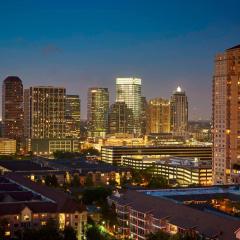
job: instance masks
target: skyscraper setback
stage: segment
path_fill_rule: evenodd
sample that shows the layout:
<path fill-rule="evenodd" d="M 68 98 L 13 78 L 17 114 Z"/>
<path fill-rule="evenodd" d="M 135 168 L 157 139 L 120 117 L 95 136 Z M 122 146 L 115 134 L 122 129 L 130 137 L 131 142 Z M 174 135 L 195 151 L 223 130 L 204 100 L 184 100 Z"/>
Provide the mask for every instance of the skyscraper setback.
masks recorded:
<path fill-rule="evenodd" d="M 232 182 L 231 176 L 234 172 L 236 165 L 240 165 L 240 92 L 240 45 L 228 49 L 223 53 L 217 54 L 215 58 L 215 67 L 213 79 L 213 89 L 212 93 L 213 107 L 213 170 L 213 180 L 215 184 L 226 184 Z"/>
<path fill-rule="evenodd" d="M 184 91 L 179 87 L 177 87 L 177 89 L 173 94 L 171 97 L 170 103 L 171 111 L 171 131 L 176 135 L 185 135 L 187 130 L 188 124 L 188 102 L 187 97 Z"/>
<path fill-rule="evenodd" d="M 117 78 L 116 81 L 116 100 L 117 102 L 122 101 L 126 103 L 128 107 L 128 108 L 132 109 L 133 113 L 134 128 L 134 132 L 137 134 L 141 134 L 141 122 L 140 124 L 141 116 L 141 108 L 142 104 L 141 93 L 141 79 L 139 78 L 135 78 L 131 77 L 133 78 Z"/>
<path fill-rule="evenodd" d="M 92 88 L 89 88 L 88 93 L 88 116 L 87 114 L 88 121 L 89 133 L 89 137 L 103 137 L 107 134 L 108 128 L 108 122 L 109 102 L 109 95 L 108 88 L 101 88 L 96 87 Z"/>
<path fill-rule="evenodd" d="M 20 78 L 16 76 L 9 76 L 3 81 L 2 92 L 2 110 L 3 132 L 3 136 L 7 138 L 9 138 L 16 139 L 18 142 L 22 139 L 23 135 L 23 87 L 22 82 Z"/>

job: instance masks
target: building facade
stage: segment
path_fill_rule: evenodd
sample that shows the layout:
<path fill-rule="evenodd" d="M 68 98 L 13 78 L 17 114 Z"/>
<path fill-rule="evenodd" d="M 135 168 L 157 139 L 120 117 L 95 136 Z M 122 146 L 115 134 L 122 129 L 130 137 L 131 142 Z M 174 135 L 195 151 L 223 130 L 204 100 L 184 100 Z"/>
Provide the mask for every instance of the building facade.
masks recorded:
<path fill-rule="evenodd" d="M 22 82 L 20 78 L 16 76 L 9 76 L 3 81 L 2 90 L 2 113 L 3 133 L 3 137 L 17 140 L 18 143 L 22 140 L 23 136 L 23 86 Z M 19 144 L 18 145 L 20 148 Z"/>
<path fill-rule="evenodd" d="M 165 133 L 169 133 L 170 131 L 170 104 L 169 100 L 167 100 L 160 98 L 157 98 L 149 100 L 148 105 L 148 115 L 147 113 L 148 119 L 148 123 L 147 132 L 151 134 Z"/>
<path fill-rule="evenodd" d="M 141 79 L 139 78 L 117 78 L 116 81 L 116 101 L 119 102 L 119 101 L 124 102 L 127 104 L 128 108 L 132 109 L 133 114 L 134 128 L 134 133 L 138 135 L 142 134 L 141 133 L 141 108 L 142 104 L 141 87 Z"/>
<path fill-rule="evenodd" d="M 118 231 L 122 235 L 122 239 L 127 238 L 142 240 L 146 240 L 148 234 L 162 231 L 170 236 L 178 234 L 181 236 L 187 235 L 191 239 L 208 239 L 235 240 L 240 239 L 240 223 L 239 219 L 234 219 L 218 212 L 203 210 L 189 206 L 185 203 L 178 200 L 187 198 L 188 202 L 199 202 L 195 205 L 200 205 L 206 195 L 206 191 L 215 191 L 208 187 L 206 188 L 199 188 L 195 189 L 191 188 L 185 189 L 163 189 L 136 191 L 130 190 L 126 191 L 122 194 L 117 193 L 114 195 L 108 198 L 109 205 L 115 207 L 119 225 Z M 188 199 L 187 195 L 191 195 Z"/>
<path fill-rule="evenodd" d="M 51 138 L 56 139 L 66 138 L 65 108 L 66 94 L 65 88 L 48 86 L 40 86 L 38 87 L 31 87 L 24 92 L 24 111 L 25 133 L 27 138 L 36 139 L 47 139 Z"/>
<path fill-rule="evenodd" d="M 109 113 L 109 133 L 112 134 L 116 134 L 121 133 L 126 134 L 124 133 L 132 134 L 133 132 L 133 116 L 132 109 L 128 108 L 125 102 L 115 102 L 115 103 L 111 105 Z"/>
<path fill-rule="evenodd" d="M 177 184 L 181 186 L 188 186 L 192 184 L 201 185 L 212 185 L 212 167 L 211 160 L 202 161 L 198 158 L 169 157 L 162 158 L 154 156 L 155 157 L 147 156 L 122 156 L 122 165 L 133 169 L 142 170 L 149 169 L 152 175 L 157 175 L 162 176 L 170 182 Z"/>
<path fill-rule="evenodd" d="M 108 163 L 116 165 L 121 165 L 122 157 L 128 155 L 137 156 L 135 155 L 146 156 L 150 155 L 154 156 L 163 157 L 169 156 L 188 157 L 197 157 L 203 160 L 211 160 L 212 158 L 212 148 L 208 146 L 202 146 L 168 145 L 162 145 L 160 146 L 102 146 L 101 149 L 101 160 Z"/>
<path fill-rule="evenodd" d="M 66 137 L 69 138 L 80 138 L 80 100 L 79 95 L 66 95 L 66 106 L 65 111 L 66 129 Z"/>
<path fill-rule="evenodd" d="M 69 131 L 71 131 L 67 128 L 66 115 L 66 89 L 61 87 L 43 86 L 37 87 L 31 87 L 24 91 L 24 132 L 26 140 L 26 147 L 27 151 L 31 151 L 35 154 L 40 155 L 50 155 L 57 151 L 66 151 L 77 152 L 80 150 L 78 138 L 76 136 L 80 133 L 80 129 L 78 132 L 75 125 L 71 130 L 73 131 L 70 140 L 69 135 Z M 74 107 L 75 107 L 75 102 L 73 103 Z M 78 112 L 76 115 L 80 113 Z"/>
<path fill-rule="evenodd" d="M 188 127 L 188 102 L 187 97 L 184 91 L 179 87 L 177 89 L 172 96 L 170 101 L 171 113 L 171 131 L 176 135 L 185 135 Z"/>
<path fill-rule="evenodd" d="M 223 53 L 216 55 L 215 60 L 215 67 L 213 79 L 213 90 L 212 94 L 213 108 L 213 162 L 214 184 L 224 184 L 231 183 L 231 173 L 234 173 L 234 165 L 240 165 L 240 100 L 239 102 L 240 94 L 240 45 L 228 49 Z"/>
<path fill-rule="evenodd" d="M 87 116 L 88 120 L 88 125 L 89 137 L 105 137 L 107 133 L 108 129 L 108 122 L 109 102 L 109 95 L 108 88 L 89 88 L 88 93 L 88 112 Z"/>
<path fill-rule="evenodd" d="M 25 229 L 36 229 L 47 224 L 50 219 L 55 221 L 60 230 L 64 230 L 66 226 L 71 226 L 76 232 L 77 240 L 84 240 L 86 236 L 87 213 L 84 205 L 75 201 L 63 192 L 45 186 L 40 184 L 37 184 L 29 180 L 18 174 L 13 173 L 9 173 L 0 177 L 1 196 L 6 200 L 0 203 L 0 220 L 6 219 L 8 223 L 2 229 L 7 240 L 8 239 L 16 237 L 17 232 L 23 233 Z"/>
<path fill-rule="evenodd" d="M 16 140 L 14 139 L 0 138 L 0 155 L 12 155 L 16 154 Z"/>

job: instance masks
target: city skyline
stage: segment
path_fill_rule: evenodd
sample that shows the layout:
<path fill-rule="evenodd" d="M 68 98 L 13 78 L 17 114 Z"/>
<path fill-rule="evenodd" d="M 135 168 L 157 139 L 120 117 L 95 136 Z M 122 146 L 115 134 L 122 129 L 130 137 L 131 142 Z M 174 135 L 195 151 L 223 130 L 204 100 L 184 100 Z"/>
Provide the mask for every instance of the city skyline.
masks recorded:
<path fill-rule="evenodd" d="M 216 53 L 238 44 L 240 36 L 239 28 L 240 20 L 238 11 L 240 2 L 232 0 L 227 6 L 223 2 L 213 1 L 206 3 L 193 3 L 189 1 L 180 2 L 174 1 L 172 5 L 158 1 L 152 1 L 148 4 L 141 1 L 122 1 L 116 5 L 109 1 L 88 3 L 74 2 L 70 4 L 52 1 L 34 4 L 30 1 L 24 1 L 20 3 L 16 1 L 6 2 L 1 5 L 1 25 L 2 33 L 0 33 L 1 54 L 0 61 L 0 76 L 3 81 L 8 75 L 18 75 L 22 80 L 25 88 L 38 85 L 64 86 L 69 94 L 79 94 L 82 101 L 82 118 L 86 120 L 87 98 L 86 90 L 90 87 L 108 87 L 110 94 L 110 102 L 113 103 L 115 98 L 114 89 L 115 78 L 133 76 L 141 78 L 143 82 L 143 95 L 150 99 L 156 97 L 169 98 L 179 84 L 187 94 L 189 99 L 189 119 L 198 118 L 211 119 L 211 85 L 213 69 L 212 60 Z"/>

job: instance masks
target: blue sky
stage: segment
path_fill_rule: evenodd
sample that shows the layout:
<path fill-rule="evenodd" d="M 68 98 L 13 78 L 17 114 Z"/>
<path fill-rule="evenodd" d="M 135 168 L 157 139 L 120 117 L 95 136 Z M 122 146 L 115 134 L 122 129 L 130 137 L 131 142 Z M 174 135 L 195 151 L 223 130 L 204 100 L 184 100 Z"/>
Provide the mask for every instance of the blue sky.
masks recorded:
<path fill-rule="evenodd" d="M 125 0 L 117 1 L 111 0 L 74 1 L 44 0 L 40 1 L 13 0 L 0 2 L 0 76 L 2 80 L 9 75 L 18 75 L 23 81 L 25 87 L 36 85 L 48 85 L 65 86 L 68 93 L 79 94 L 82 101 L 82 117 L 86 118 L 87 88 L 96 86 L 109 88 L 112 102 L 114 101 L 115 89 L 115 78 L 121 76 L 134 76 L 143 78 L 143 93 L 147 98 L 160 97 L 169 98 L 173 90 L 180 84 L 189 97 L 190 113 L 190 119 L 210 118 L 211 110 L 211 86 L 214 55 L 229 47 L 240 43 L 240 0 L 223 1 L 209 0 L 194 1 L 182 0 L 169 1 L 153 0 Z"/>

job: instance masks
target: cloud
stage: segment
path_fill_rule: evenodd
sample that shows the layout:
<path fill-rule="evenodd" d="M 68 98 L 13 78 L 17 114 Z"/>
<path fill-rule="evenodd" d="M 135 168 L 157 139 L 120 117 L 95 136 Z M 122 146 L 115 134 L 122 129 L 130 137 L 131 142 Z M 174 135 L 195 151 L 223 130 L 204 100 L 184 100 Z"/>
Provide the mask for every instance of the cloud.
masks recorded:
<path fill-rule="evenodd" d="M 63 50 L 62 49 L 53 44 L 49 44 L 47 45 L 41 49 L 42 54 L 45 56 L 51 56 L 59 53 Z"/>

